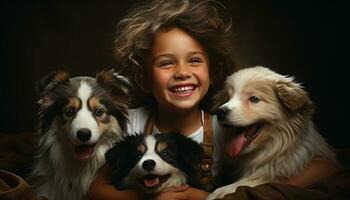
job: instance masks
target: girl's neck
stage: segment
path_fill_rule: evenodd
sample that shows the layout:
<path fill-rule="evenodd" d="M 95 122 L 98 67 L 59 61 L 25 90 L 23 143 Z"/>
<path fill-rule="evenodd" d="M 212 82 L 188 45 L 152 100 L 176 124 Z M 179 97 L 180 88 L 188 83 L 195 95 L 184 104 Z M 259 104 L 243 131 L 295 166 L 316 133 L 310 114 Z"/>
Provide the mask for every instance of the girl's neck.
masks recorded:
<path fill-rule="evenodd" d="M 180 131 L 182 134 L 187 136 L 191 134 L 197 130 L 202 126 L 201 111 L 198 107 L 188 110 L 179 112 L 175 112 L 163 109 L 158 107 L 157 110 L 156 121 L 155 123 L 160 132 Z"/>

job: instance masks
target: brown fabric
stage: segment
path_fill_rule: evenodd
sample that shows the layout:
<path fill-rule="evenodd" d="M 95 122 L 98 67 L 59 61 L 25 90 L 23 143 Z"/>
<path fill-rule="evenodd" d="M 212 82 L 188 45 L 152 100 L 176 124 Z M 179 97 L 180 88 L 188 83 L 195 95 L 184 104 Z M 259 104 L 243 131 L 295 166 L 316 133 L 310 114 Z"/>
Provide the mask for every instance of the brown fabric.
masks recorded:
<path fill-rule="evenodd" d="M 0 170 L 0 200 L 43 200 L 46 199 L 41 197 L 39 198 L 38 198 L 30 187 L 23 179 L 16 175 L 4 170 Z"/>
<path fill-rule="evenodd" d="M 28 171 L 28 167 L 32 161 L 33 156 L 34 154 L 36 141 L 34 133 L 30 133 L 26 132 L 22 133 L 0 133 L 0 169 L 6 170 L 16 174 L 23 175 Z"/>
<path fill-rule="evenodd" d="M 239 186 L 236 191 L 237 192 L 226 195 L 222 200 L 263 200 L 301 200 L 305 199 L 320 200 L 326 200 L 330 199 L 341 200 L 350 199 L 350 167 L 349 169 L 344 170 L 336 175 L 318 184 L 306 189 L 290 185 L 274 183 L 270 183 L 261 185 L 256 187 Z"/>

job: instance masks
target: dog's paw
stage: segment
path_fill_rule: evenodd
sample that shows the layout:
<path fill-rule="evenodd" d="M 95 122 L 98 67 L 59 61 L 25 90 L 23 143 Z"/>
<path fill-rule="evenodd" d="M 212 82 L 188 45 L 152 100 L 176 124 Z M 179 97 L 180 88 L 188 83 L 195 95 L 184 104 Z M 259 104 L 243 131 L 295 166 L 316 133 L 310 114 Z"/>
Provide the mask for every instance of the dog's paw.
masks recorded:
<path fill-rule="evenodd" d="M 213 200 L 218 198 L 222 198 L 227 194 L 235 192 L 236 188 L 236 186 L 232 184 L 230 185 L 226 185 L 228 186 L 221 187 L 217 189 L 213 192 L 210 194 L 209 195 L 206 199 L 207 200 Z"/>

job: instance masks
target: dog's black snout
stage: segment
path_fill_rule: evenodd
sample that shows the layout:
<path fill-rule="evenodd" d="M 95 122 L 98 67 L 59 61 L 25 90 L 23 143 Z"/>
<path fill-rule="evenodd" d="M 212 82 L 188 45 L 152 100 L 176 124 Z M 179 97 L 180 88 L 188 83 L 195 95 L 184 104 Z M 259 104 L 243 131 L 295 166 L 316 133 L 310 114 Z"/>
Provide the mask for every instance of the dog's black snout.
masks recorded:
<path fill-rule="evenodd" d="M 154 169 L 156 164 L 154 160 L 149 159 L 149 160 L 144 161 L 142 165 L 142 166 L 145 170 L 150 171 Z"/>
<path fill-rule="evenodd" d="M 224 121 L 226 117 L 227 113 L 228 114 L 229 111 L 230 110 L 225 107 L 222 108 L 218 109 L 217 113 L 217 117 L 219 121 Z"/>
<path fill-rule="evenodd" d="M 89 129 L 85 128 L 78 130 L 77 133 L 77 137 L 81 142 L 85 142 L 89 140 L 91 137 L 91 131 Z"/>

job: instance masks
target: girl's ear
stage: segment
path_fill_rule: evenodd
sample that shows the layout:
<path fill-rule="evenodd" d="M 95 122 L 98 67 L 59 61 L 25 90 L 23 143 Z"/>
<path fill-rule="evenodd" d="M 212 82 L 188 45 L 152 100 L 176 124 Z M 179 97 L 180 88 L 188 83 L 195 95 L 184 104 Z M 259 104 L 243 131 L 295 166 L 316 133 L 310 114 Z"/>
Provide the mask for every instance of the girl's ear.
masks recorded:
<path fill-rule="evenodd" d="M 150 86 L 149 82 L 150 83 L 147 79 L 144 73 L 142 72 L 141 74 L 136 77 L 136 83 L 141 90 L 145 93 L 150 93 Z"/>

